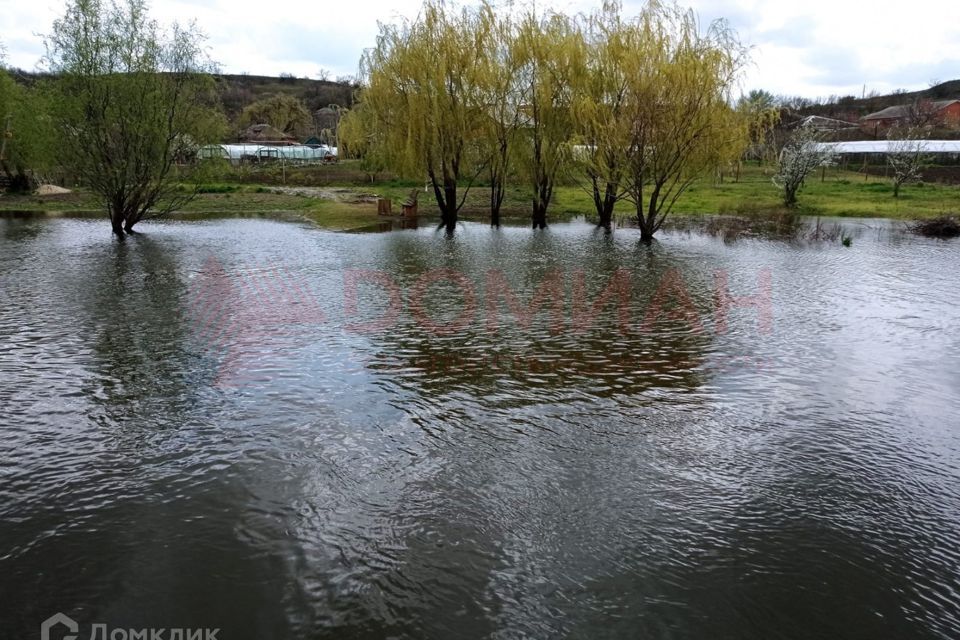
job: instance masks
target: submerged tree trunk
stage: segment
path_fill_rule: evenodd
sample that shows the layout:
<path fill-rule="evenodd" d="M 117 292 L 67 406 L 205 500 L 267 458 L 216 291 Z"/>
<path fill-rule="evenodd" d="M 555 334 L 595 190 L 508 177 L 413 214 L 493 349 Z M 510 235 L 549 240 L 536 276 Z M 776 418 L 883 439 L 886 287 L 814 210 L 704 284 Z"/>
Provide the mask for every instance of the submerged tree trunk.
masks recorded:
<path fill-rule="evenodd" d="M 637 221 L 641 234 L 641 241 L 647 244 L 650 244 L 654 238 L 655 230 L 654 226 L 655 222 L 655 215 L 645 215 L 641 205 L 637 207 Z"/>
<path fill-rule="evenodd" d="M 654 185 L 645 213 L 643 200 L 638 198 L 636 202 L 637 216 L 637 220 L 641 235 L 641 241 L 647 244 L 651 243 L 658 228 L 657 222 L 659 215 L 659 201 L 660 185 Z"/>
<path fill-rule="evenodd" d="M 535 201 L 533 204 L 532 225 L 532 229 L 544 229 L 547 225 L 547 207 L 545 203 Z"/>
<path fill-rule="evenodd" d="M 447 233 L 451 233 L 455 232 L 458 216 L 457 193 L 457 184 L 455 180 L 451 179 L 444 179 L 442 186 L 432 175 L 431 181 L 437 203 L 441 213 L 441 227 L 445 229 Z"/>
<path fill-rule="evenodd" d="M 551 180 L 545 176 L 541 176 L 538 180 L 535 186 L 535 194 L 532 203 L 532 229 L 544 229 L 547 225 L 547 212 L 552 196 L 552 192 L 553 186 Z"/>
<path fill-rule="evenodd" d="M 112 228 L 113 233 L 122 239 L 126 235 L 123 227 L 124 222 L 122 214 L 111 212 L 110 216 Z"/>
<path fill-rule="evenodd" d="M 496 175 L 491 175 L 490 212 L 491 210 L 491 226 L 499 228 L 501 224 L 500 210 L 505 196 L 505 189 L 502 176 Z"/>
<path fill-rule="evenodd" d="M 592 178 L 593 199 L 598 218 L 598 226 L 610 230 L 612 226 L 612 222 L 614 210 L 617 200 L 617 185 L 609 183 L 606 184 L 602 193 L 597 178 Z"/>

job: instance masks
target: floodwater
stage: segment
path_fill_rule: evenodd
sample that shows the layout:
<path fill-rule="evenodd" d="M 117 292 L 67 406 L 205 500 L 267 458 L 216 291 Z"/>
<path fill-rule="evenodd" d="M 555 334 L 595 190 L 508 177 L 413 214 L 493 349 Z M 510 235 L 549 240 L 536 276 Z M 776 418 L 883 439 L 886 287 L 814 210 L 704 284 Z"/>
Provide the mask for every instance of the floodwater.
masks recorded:
<path fill-rule="evenodd" d="M 627 228 L 608 236 L 583 223 L 556 224 L 545 232 L 464 224 L 451 239 L 428 228 L 373 234 L 333 234 L 298 223 L 252 220 L 157 223 L 119 244 L 103 220 L 25 218 L 0 218 L 0 638 L 35 638 L 42 621 L 60 611 L 79 623 L 81 639 L 98 623 L 111 630 L 219 629 L 219 640 L 307 638 L 957 638 L 960 624 L 960 243 L 914 238 L 881 221 L 849 221 L 853 245 L 754 239 L 728 243 L 694 232 L 667 233 L 649 247 Z M 531 299 L 543 303 L 540 313 L 525 312 Z"/>

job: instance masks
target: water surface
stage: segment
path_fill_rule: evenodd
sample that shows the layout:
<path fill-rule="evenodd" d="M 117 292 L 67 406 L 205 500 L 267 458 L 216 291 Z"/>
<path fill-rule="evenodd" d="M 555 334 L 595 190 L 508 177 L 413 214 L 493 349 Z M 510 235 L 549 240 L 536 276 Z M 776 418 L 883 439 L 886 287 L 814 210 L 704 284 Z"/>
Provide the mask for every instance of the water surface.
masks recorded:
<path fill-rule="evenodd" d="M 582 223 L 555 225 L 544 233 L 464 224 L 451 239 L 428 228 L 376 234 L 333 234 L 300 224 L 262 220 L 157 223 L 123 244 L 111 239 L 105 220 L 0 218 L 0 638 L 35 638 L 40 621 L 60 610 L 81 623 L 123 628 L 221 628 L 220 638 L 534 637 L 627 638 L 952 638 L 960 635 L 960 244 L 911 238 L 882 221 L 849 222 L 854 246 L 753 239 L 729 244 L 694 232 L 668 234 L 648 248 L 627 228 L 608 236 Z M 561 282 L 561 330 L 546 309 L 524 325 L 502 301 L 488 315 L 489 274 L 500 273 L 522 304 Z M 575 288 L 593 302 L 619 270 L 628 277 L 627 331 L 620 329 L 615 300 L 574 327 Z M 717 328 L 717 271 L 733 297 L 757 295 L 769 272 L 769 331 L 757 308 L 730 308 L 725 332 Z M 394 282 L 403 307 L 385 329 L 365 332 L 352 324 L 384 317 L 391 291 L 369 280 Z M 359 279 L 356 314 L 345 300 L 345 273 Z"/>

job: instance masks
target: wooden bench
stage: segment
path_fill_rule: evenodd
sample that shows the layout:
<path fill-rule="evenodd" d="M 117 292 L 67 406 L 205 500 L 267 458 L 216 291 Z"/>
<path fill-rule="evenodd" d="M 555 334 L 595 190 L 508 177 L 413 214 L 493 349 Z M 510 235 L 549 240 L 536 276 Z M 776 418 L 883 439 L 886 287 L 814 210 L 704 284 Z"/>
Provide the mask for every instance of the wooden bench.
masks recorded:
<path fill-rule="evenodd" d="M 405 217 L 416 217 L 418 214 L 418 201 L 419 189 L 412 189 L 407 199 L 401 204 L 402 210 L 402 215 Z"/>

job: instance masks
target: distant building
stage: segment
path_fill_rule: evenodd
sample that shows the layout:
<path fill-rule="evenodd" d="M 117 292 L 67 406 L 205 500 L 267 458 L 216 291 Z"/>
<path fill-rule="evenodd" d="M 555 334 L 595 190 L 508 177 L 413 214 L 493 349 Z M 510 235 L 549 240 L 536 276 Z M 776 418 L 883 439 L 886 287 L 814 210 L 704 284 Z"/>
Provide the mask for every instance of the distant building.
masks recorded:
<path fill-rule="evenodd" d="M 796 122 L 793 126 L 812 129 L 823 132 L 843 131 L 858 128 L 858 124 L 854 122 L 815 115 L 807 116 Z"/>
<path fill-rule="evenodd" d="M 913 103 L 891 106 L 877 112 L 869 114 L 861 118 L 861 127 L 866 133 L 880 134 L 895 126 L 930 126 L 951 129 L 960 129 L 960 99 L 934 101 L 928 100 L 920 100 Z"/>

